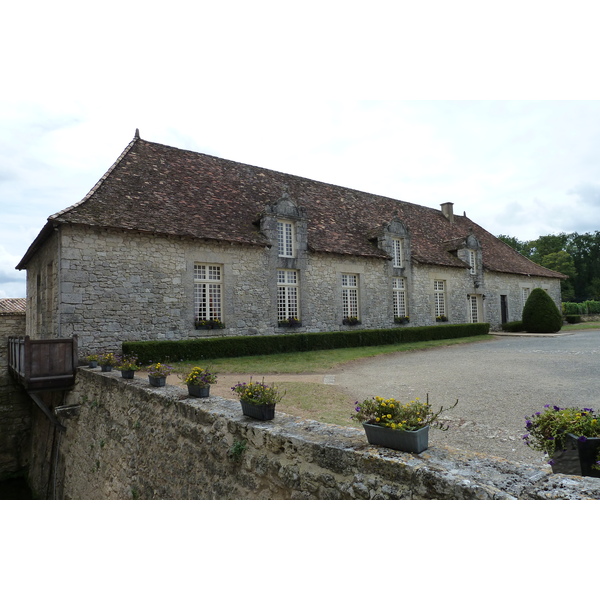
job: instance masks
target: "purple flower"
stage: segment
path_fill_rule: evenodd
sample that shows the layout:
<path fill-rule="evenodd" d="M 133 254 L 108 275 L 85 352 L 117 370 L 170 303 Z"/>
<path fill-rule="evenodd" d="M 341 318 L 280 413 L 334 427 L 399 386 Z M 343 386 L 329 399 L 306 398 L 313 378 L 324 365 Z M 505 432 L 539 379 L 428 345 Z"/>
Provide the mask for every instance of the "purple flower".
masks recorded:
<path fill-rule="evenodd" d="M 578 439 L 579 442 L 584 443 L 588 440 L 587 439 L 585 436 L 580 436 Z"/>
<path fill-rule="evenodd" d="M 361 410 L 359 406 L 358 405 L 355 409 L 356 412 L 360 412 L 360 410 Z"/>
<path fill-rule="evenodd" d="M 545 406 L 544 404 L 544 408 L 549 408 L 550 406 L 550 404 L 546 404 Z"/>
<path fill-rule="evenodd" d="M 554 463 L 556 462 L 552 459 L 550 460 L 549 460 L 547 464 L 552 465 L 556 464 Z"/>
<path fill-rule="evenodd" d="M 558 406 L 554 405 L 553 407 L 554 411 L 559 411 L 561 410 Z"/>

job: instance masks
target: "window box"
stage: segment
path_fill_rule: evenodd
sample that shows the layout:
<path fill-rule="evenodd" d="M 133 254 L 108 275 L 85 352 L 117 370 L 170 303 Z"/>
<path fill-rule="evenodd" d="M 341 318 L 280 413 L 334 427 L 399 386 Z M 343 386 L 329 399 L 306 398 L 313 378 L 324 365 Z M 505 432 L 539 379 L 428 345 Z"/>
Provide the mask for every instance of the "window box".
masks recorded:
<path fill-rule="evenodd" d="M 202 329 L 225 329 L 225 324 L 218 319 L 210 319 L 206 320 L 195 320 L 195 329 L 199 330 Z"/>
<path fill-rule="evenodd" d="M 360 319 L 356 318 L 358 317 L 348 316 L 350 317 L 345 317 L 342 322 L 345 325 L 353 326 L 360 325 L 361 323 Z"/>
<path fill-rule="evenodd" d="M 394 317 L 394 322 L 397 324 L 405 324 L 409 323 L 409 317 L 407 316 L 398 316 Z"/>
<path fill-rule="evenodd" d="M 301 321 L 295 317 L 289 317 L 289 318 L 278 321 L 278 326 L 281 327 L 288 327 L 290 328 L 301 327 L 302 325 Z"/>

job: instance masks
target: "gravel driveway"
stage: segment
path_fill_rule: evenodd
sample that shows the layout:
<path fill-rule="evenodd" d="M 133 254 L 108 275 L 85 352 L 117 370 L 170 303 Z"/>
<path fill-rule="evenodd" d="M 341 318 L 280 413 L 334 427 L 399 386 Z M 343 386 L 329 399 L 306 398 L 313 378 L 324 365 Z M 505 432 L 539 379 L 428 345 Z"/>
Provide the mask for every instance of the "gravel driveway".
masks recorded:
<path fill-rule="evenodd" d="M 414 352 L 400 353 L 354 362 L 344 370 L 335 372 L 335 384 L 346 389 L 357 401 L 375 395 L 406 401 L 417 397 L 424 399 L 428 393 L 433 406 L 449 406 L 458 398 L 459 405 L 448 413 L 449 432 L 434 430 L 430 433 L 430 445 L 445 445 L 493 455 L 520 462 L 540 463 L 543 455 L 526 447 L 520 437 L 525 433 L 524 418 L 543 408 L 545 404 L 587 407 L 600 411 L 599 383 L 600 329 L 552 336 L 532 336 L 526 335 L 492 336 L 490 341 Z"/>

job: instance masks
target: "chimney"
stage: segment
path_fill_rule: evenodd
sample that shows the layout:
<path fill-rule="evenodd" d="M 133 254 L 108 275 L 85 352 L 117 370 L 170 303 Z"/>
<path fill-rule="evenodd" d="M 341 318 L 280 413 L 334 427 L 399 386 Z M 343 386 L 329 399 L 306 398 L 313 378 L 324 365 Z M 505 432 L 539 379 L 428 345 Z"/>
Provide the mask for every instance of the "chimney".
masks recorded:
<path fill-rule="evenodd" d="M 448 219 L 450 223 L 454 223 L 453 207 L 453 203 L 451 202 L 448 202 L 441 204 L 441 209 L 444 216 Z"/>

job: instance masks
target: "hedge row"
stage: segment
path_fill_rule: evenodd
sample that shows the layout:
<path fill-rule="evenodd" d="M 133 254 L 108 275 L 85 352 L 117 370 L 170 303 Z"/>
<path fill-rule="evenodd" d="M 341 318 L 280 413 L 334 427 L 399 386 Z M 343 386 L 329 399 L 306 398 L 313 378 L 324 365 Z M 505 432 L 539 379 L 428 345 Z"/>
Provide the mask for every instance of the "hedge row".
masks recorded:
<path fill-rule="evenodd" d="M 590 300 L 579 303 L 571 302 L 562 302 L 562 309 L 563 315 L 574 315 L 578 314 L 582 315 L 593 314 L 600 314 L 600 301 Z"/>
<path fill-rule="evenodd" d="M 442 325 L 418 327 L 330 332 L 318 333 L 297 333 L 263 336 L 230 336 L 174 341 L 153 341 L 123 342 L 122 348 L 123 354 L 135 354 L 141 364 L 159 362 L 193 361 L 229 357 L 283 353 L 353 347 L 382 345 L 457 338 L 489 334 L 489 323 L 469 324 Z"/>

